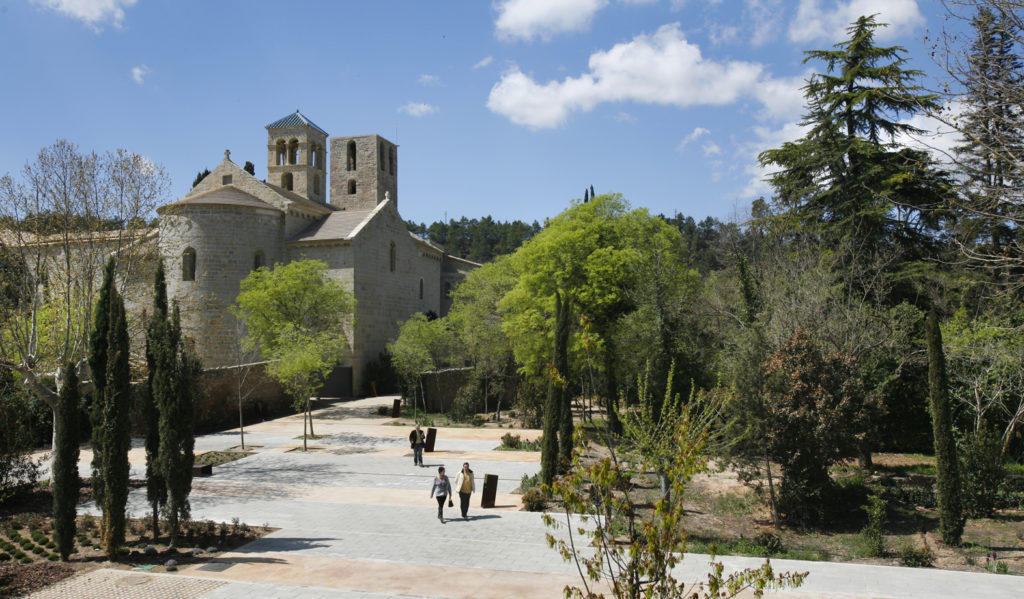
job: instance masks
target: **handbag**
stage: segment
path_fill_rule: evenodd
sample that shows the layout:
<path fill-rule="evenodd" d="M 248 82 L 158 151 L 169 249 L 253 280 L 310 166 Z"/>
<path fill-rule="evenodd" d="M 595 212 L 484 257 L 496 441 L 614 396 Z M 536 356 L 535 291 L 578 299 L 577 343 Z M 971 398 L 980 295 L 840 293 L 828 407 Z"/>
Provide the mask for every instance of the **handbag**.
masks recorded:
<path fill-rule="evenodd" d="M 449 497 L 448 503 L 448 507 L 450 508 L 454 506 L 453 501 L 451 497 Z"/>

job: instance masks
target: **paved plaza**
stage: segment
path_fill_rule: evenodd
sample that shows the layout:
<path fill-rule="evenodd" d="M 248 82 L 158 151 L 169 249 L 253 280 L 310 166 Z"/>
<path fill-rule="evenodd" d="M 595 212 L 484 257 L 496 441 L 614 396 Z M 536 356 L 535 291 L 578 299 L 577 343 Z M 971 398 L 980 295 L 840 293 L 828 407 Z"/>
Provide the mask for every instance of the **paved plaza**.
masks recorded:
<path fill-rule="evenodd" d="M 207 563 L 189 566 L 170 574 L 100 568 L 32 595 L 39 599 L 59 598 L 350 599 L 377 599 L 387 597 L 468 599 L 561 596 L 565 584 L 579 584 L 576 569 L 548 548 L 540 514 L 519 511 L 519 496 L 511 493 L 523 476 L 539 471 L 539 453 L 494 451 L 506 429 L 439 429 L 435 452 L 424 454 L 425 468 L 414 467 L 407 439 L 409 427 L 392 425 L 392 419 L 373 416 L 377 405 L 391 405 L 392 397 L 340 403 L 316 413 L 315 432 L 323 437 L 301 452 L 302 416 L 282 418 L 246 428 L 246 444 L 253 447 L 254 455 L 214 468 L 213 476 L 194 479 L 191 501 L 194 519 L 269 525 L 280 530 Z M 1024 598 L 1024 577 L 850 564 L 772 560 L 777 571 L 809 571 L 810 575 L 801 589 L 766 595 L 771 597 L 852 599 L 973 597 Z M 478 477 L 468 522 L 458 518 L 458 507 L 446 510 L 447 524 L 440 524 L 429 490 L 438 465 L 445 465 L 452 478 L 467 460 Z M 237 431 L 198 437 L 196 452 L 231 448 L 240 444 Z M 701 580 L 707 571 L 708 555 L 688 555 L 678 573 L 683 580 Z M 496 508 L 484 510 L 478 507 L 485 473 L 499 475 Z M 144 490 L 136 490 L 129 499 L 129 510 L 135 517 L 146 513 Z M 726 570 L 759 566 L 764 560 L 725 556 Z M 131 454 L 134 477 L 144 473 L 144 454 L 137 448 Z M 540 431 L 515 431 L 526 439 L 536 437 Z M 91 457 L 83 451 L 83 475 Z M 97 513 L 88 503 L 79 511 Z"/>

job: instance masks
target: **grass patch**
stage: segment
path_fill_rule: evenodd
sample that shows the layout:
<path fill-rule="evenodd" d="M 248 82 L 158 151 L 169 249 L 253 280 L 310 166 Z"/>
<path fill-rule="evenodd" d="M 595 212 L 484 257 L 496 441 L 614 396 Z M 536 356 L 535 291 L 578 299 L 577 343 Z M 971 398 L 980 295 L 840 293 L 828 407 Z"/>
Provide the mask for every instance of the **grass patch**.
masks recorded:
<path fill-rule="evenodd" d="M 218 466 L 252 455 L 252 452 L 232 451 L 209 451 L 195 456 L 194 465 L 203 465 Z"/>

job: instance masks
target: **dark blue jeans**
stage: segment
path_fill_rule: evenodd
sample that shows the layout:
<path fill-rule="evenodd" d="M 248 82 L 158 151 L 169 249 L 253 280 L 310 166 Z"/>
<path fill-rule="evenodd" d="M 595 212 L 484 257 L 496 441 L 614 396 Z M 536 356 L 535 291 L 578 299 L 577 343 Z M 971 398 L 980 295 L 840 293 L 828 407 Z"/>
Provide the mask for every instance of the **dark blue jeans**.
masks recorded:
<path fill-rule="evenodd" d="M 423 454 L 424 444 L 416 444 L 413 446 L 414 452 L 414 465 L 423 465 Z"/>

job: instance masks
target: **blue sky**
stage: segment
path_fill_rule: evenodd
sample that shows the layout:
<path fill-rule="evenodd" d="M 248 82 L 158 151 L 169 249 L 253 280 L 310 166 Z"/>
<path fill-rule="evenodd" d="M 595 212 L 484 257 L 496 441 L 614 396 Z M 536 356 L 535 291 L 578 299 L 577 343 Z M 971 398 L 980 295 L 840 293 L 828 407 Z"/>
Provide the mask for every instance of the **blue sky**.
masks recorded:
<path fill-rule="evenodd" d="M 879 34 L 881 44 L 906 46 L 911 65 L 936 75 L 924 38 L 944 26 L 942 3 L 933 0 L 513 0 L 265 2 L 261 0 L 0 0 L 0 114 L 4 114 L 6 142 L 0 145 L 0 173 L 15 173 L 42 148 L 64 137 L 87 151 L 126 148 L 164 166 L 174 182 L 171 200 L 187 192 L 197 171 L 215 166 L 228 148 L 239 165 L 251 159 L 260 178 L 266 177 L 266 124 L 298 109 L 332 135 L 379 134 L 399 144 L 399 205 L 404 218 L 425 222 L 463 216 L 540 221 L 561 211 L 590 184 L 598 193 L 620 192 L 633 204 L 660 213 L 729 219 L 742 214 L 752 199 L 769 192 L 755 158 L 758 152 L 799 136 L 803 80 L 815 65 L 802 64 L 804 50 L 826 48 L 843 38 L 844 27 L 862 13 L 891 24 Z"/>

